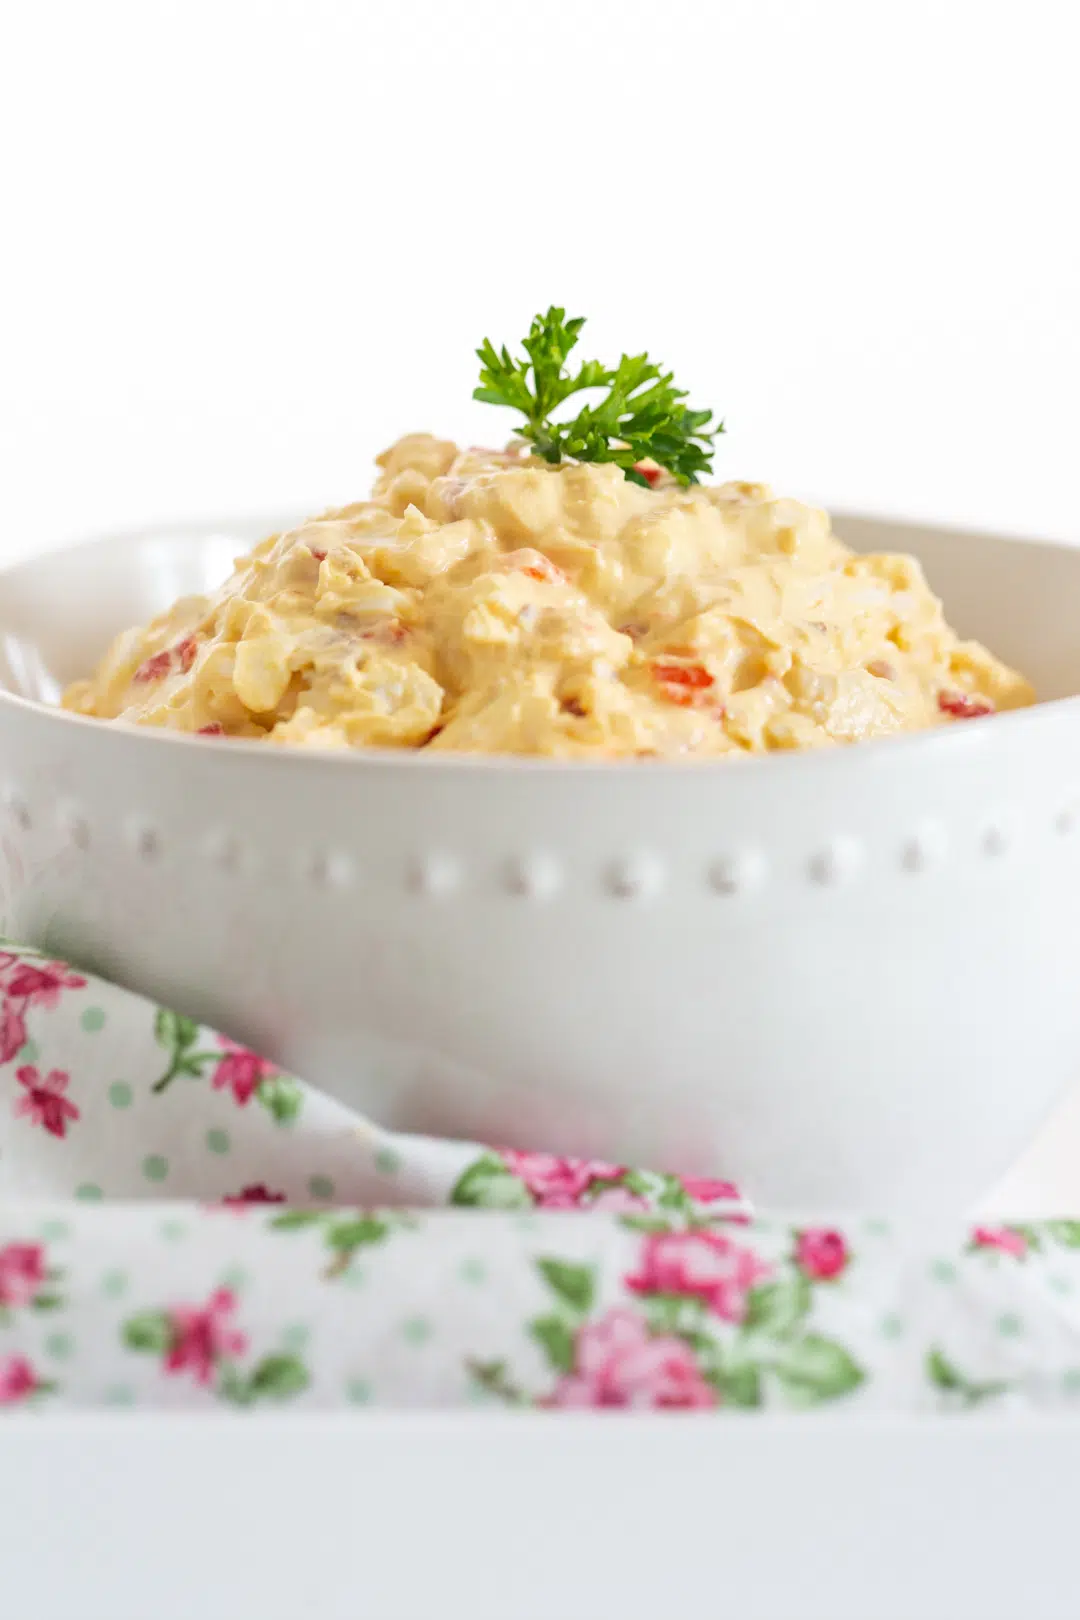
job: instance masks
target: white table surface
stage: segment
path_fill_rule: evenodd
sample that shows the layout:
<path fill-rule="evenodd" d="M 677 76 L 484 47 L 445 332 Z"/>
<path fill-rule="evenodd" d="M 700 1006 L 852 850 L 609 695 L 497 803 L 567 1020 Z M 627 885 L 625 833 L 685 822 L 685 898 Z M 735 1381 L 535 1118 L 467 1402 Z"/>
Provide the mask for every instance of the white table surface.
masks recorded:
<path fill-rule="evenodd" d="M 49 1422 L 18 1418 L 5 1426 L 0 1453 L 0 1553 L 6 1612 L 33 1620 L 324 1620 L 543 1620 L 596 1616 L 633 1620 L 728 1614 L 755 1620 L 1076 1620 L 1075 1501 L 1080 1426 L 1067 1422 L 956 1420 L 723 1419 L 373 1414 L 365 1417 L 239 1420 L 104 1417 Z"/>

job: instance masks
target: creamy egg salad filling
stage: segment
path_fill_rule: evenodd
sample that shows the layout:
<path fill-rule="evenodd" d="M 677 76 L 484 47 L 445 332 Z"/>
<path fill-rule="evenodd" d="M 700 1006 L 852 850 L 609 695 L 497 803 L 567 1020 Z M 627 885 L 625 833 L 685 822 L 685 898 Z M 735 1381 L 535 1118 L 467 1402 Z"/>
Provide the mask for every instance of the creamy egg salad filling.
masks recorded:
<path fill-rule="evenodd" d="M 62 701 L 79 714 L 201 734 L 334 749 L 382 747 L 554 756 L 710 757 L 827 746 L 952 723 L 1033 702 L 1030 685 L 979 644 L 957 638 L 913 557 L 853 554 L 834 536 L 827 514 L 747 483 L 683 486 L 647 463 L 644 487 L 611 463 L 545 463 L 517 449 L 466 449 L 417 433 L 384 452 L 372 499 L 326 513 L 256 546 L 214 596 L 182 599 L 148 626 L 121 634 L 92 678 L 74 683 Z"/>

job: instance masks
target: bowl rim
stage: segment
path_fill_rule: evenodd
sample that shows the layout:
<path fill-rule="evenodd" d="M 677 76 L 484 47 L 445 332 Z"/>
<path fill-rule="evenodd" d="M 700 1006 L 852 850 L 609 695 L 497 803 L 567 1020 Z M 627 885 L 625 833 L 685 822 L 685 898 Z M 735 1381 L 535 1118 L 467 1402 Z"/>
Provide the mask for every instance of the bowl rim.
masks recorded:
<path fill-rule="evenodd" d="M 239 738 L 209 738 L 165 728 L 104 721 L 23 696 L 0 685 L 0 716 L 7 708 L 35 717 L 42 725 L 94 730 L 104 740 L 136 741 L 136 747 L 214 749 L 214 758 L 237 761 L 236 769 L 251 768 L 257 760 L 283 770 L 305 769 L 305 761 L 348 771 L 397 770 L 434 771 L 441 775 L 475 772 L 540 774 L 543 778 L 647 776 L 649 780 L 711 777 L 736 767 L 777 776 L 792 770 L 803 776 L 814 771 L 909 769 L 913 754 L 939 764 L 960 751 L 985 750 L 996 736 L 1044 727 L 1064 718 L 1080 718 L 1080 694 L 1036 702 L 1028 707 L 983 717 L 977 726 L 952 725 L 870 739 L 844 747 L 644 761 L 625 757 L 561 757 L 457 752 L 372 746 L 358 750 L 285 746 L 268 750 L 263 741 Z M 230 531 L 264 529 L 266 534 L 282 533 L 308 517 L 280 511 L 275 515 L 255 514 L 168 519 L 111 529 L 25 556 L 0 567 L 0 590 L 16 574 L 105 547 L 146 542 L 154 537 L 229 535 Z M 872 513 L 836 508 L 832 520 L 934 529 L 937 533 L 1060 552 L 1076 551 L 1078 546 L 1062 540 L 1031 538 L 892 513 Z"/>

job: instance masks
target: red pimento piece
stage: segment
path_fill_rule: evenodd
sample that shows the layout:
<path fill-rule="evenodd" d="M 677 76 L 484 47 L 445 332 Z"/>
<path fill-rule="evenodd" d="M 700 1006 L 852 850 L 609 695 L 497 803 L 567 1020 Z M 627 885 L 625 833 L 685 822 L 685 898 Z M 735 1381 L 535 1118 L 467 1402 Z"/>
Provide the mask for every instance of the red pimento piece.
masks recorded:
<path fill-rule="evenodd" d="M 525 547 L 503 554 L 502 567 L 512 571 L 519 571 L 540 582 L 567 583 L 567 575 L 542 553 L 531 547 Z"/>
<path fill-rule="evenodd" d="M 710 688 L 715 684 L 714 679 L 701 664 L 684 664 L 658 662 L 651 665 L 654 676 L 663 689 L 665 697 L 671 702 L 689 707 L 695 702 L 698 694 Z"/>
<path fill-rule="evenodd" d="M 982 697 L 951 691 L 943 691 L 938 693 L 938 706 L 941 711 L 957 719 L 968 719 L 982 717 L 995 712 L 995 706 L 991 701 Z"/>
<path fill-rule="evenodd" d="M 213 723 L 198 729 L 197 734 L 205 736 L 221 736 L 225 735 L 223 726 L 219 723 Z"/>
<path fill-rule="evenodd" d="M 634 471 L 646 480 L 650 487 L 654 487 L 663 474 L 663 468 L 656 466 L 651 466 L 640 461 L 634 467 Z"/>
<path fill-rule="evenodd" d="M 187 673 L 193 665 L 197 650 L 196 637 L 189 635 L 183 639 L 171 649 L 154 655 L 146 660 L 135 671 L 133 679 L 136 683 L 147 684 L 160 680 L 177 668 L 182 672 Z"/>
<path fill-rule="evenodd" d="M 195 660 L 197 648 L 195 637 L 188 635 L 173 649 L 180 671 L 186 673 L 190 670 Z"/>
<path fill-rule="evenodd" d="M 559 583 L 566 583 L 567 577 L 565 573 L 546 558 L 542 564 L 524 566 L 522 570 L 525 574 L 534 579 L 542 582 Z"/>
<path fill-rule="evenodd" d="M 328 552 L 324 549 L 311 547 L 310 553 L 314 560 L 320 563 L 326 558 Z"/>
<path fill-rule="evenodd" d="M 140 684 L 148 684 L 164 678 L 171 671 L 171 654 L 167 650 L 147 658 L 134 672 L 133 680 Z"/>

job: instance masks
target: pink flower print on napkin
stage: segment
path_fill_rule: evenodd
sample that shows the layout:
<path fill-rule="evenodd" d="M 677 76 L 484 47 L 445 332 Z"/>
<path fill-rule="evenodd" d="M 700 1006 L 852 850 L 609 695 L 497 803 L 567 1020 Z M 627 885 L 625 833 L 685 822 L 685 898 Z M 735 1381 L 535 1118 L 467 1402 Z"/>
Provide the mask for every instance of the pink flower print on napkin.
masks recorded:
<path fill-rule="evenodd" d="M 17 1069 L 16 1076 L 19 1085 L 25 1088 L 26 1095 L 17 1098 L 14 1104 L 14 1114 L 21 1117 L 28 1117 L 33 1125 L 39 1125 L 52 1135 L 62 1139 L 66 1136 L 68 1122 L 80 1119 L 80 1110 L 65 1094 L 71 1078 L 65 1071 L 52 1070 L 43 1078 L 36 1067 L 27 1065 Z"/>
<path fill-rule="evenodd" d="M 732 1323 L 740 1323 L 746 1315 L 749 1291 L 772 1271 L 749 1249 L 720 1232 L 696 1229 L 647 1235 L 644 1243 L 637 1273 L 626 1276 L 626 1285 L 636 1293 L 691 1296 L 700 1299 L 712 1313 Z"/>
<path fill-rule="evenodd" d="M 0 1009 L 0 1064 L 6 1064 L 14 1058 L 27 1042 L 27 1032 L 22 1005 L 7 998 Z"/>
<path fill-rule="evenodd" d="M 740 1200 L 741 1195 L 737 1186 L 729 1181 L 703 1177 L 681 1176 L 677 1178 L 686 1194 L 697 1203 L 705 1203 Z"/>
<path fill-rule="evenodd" d="M 1006 1226 L 996 1227 L 976 1226 L 972 1234 L 972 1247 L 993 1249 L 1021 1260 L 1026 1257 L 1028 1250 L 1028 1243 L 1023 1233 L 1013 1228 Z"/>
<path fill-rule="evenodd" d="M 850 1251 L 842 1234 L 833 1229 L 815 1229 L 801 1230 L 797 1235 L 794 1259 L 796 1263 L 807 1276 L 816 1281 L 832 1281 L 839 1277 L 847 1267 L 851 1258 Z"/>
<path fill-rule="evenodd" d="M 198 1384 L 211 1384 L 216 1363 L 243 1354 L 248 1344 L 246 1335 L 232 1328 L 228 1320 L 236 1310 L 237 1300 L 231 1289 L 219 1289 L 214 1292 L 204 1307 L 182 1305 L 173 1307 L 168 1314 L 172 1330 L 172 1340 L 165 1357 L 164 1366 L 168 1373 L 192 1372 Z"/>
<path fill-rule="evenodd" d="M 278 1073 L 276 1067 L 248 1049 L 225 1036 L 219 1035 L 217 1040 L 225 1055 L 217 1061 L 212 1081 L 213 1089 L 231 1091 L 235 1101 L 240 1107 L 246 1105 L 257 1090 L 262 1081 Z"/>
<path fill-rule="evenodd" d="M 11 973 L 5 987 L 9 998 L 23 1001 L 26 1005 L 51 1010 L 56 1007 L 64 990 L 86 987 L 86 979 L 67 968 L 65 964 L 57 962 L 42 963 L 23 961 Z"/>
<path fill-rule="evenodd" d="M 541 1152 L 522 1152 L 504 1148 L 499 1155 L 506 1167 L 523 1182 L 538 1206 L 551 1209 L 568 1209 L 580 1206 L 587 1191 L 597 1181 L 617 1180 L 624 1172 L 621 1167 L 601 1161 L 564 1158 Z"/>
<path fill-rule="evenodd" d="M 286 1194 L 271 1191 L 263 1183 L 247 1185 L 237 1194 L 224 1196 L 220 1202 L 226 1206 L 242 1208 L 254 1205 L 280 1204 L 286 1201 Z"/>
<path fill-rule="evenodd" d="M 627 1309 L 613 1309 L 597 1320 L 584 1324 L 576 1335 L 574 1372 L 564 1375 L 546 1404 L 564 1408 L 709 1408 L 718 1405 L 717 1393 L 703 1378 L 688 1344 L 673 1336 L 651 1336 L 643 1319 Z"/>
<path fill-rule="evenodd" d="M 28 1305 L 33 1301 L 46 1278 L 44 1249 L 41 1245 L 15 1242 L 0 1248 L 0 1306 L 15 1308 Z"/>
<path fill-rule="evenodd" d="M 39 1388 L 39 1381 L 30 1363 L 24 1356 L 16 1354 L 5 1357 L 0 1356 L 0 1406 L 13 1405 L 28 1398 Z"/>

